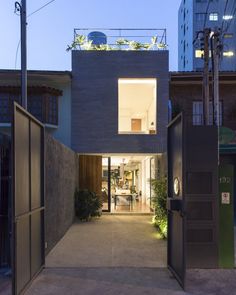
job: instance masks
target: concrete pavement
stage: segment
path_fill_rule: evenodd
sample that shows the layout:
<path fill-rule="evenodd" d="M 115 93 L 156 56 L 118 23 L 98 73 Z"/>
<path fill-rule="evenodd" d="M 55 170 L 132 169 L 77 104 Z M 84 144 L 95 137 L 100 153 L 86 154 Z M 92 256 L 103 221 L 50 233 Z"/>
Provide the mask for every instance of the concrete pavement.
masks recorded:
<path fill-rule="evenodd" d="M 29 295 L 81 295 L 137 295 L 141 294 L 174 295 L 236 295 L 236 274 L 235 270 L 193 270 L 188 272 L 188 277 L 187 292 L 182 291 L 175 279 L 171 276 L 166 267 L 166 242 L 157 238 L 156 231 L 150 223 L 150 216 L 111 216 L 107 215 L 88 223 L 77 223 L 72 226 L 65 236 L 51 252 L 47 257 L 46 268 L 36 279 L 26 294 Z"/>

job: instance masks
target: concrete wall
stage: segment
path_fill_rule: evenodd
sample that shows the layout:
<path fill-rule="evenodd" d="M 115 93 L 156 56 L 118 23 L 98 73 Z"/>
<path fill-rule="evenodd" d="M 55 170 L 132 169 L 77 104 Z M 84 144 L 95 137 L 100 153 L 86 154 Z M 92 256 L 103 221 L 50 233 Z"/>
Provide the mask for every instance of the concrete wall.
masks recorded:
<path fill-rule="evenodd" d="M 74 193 L 75 189 L 78 184 L 78 169 L 79 165 L 78 160 L 78 156 L 71 150 L 57 141 L 50 135 L 46 132 L 45 139 L 45 205 L 46 209 L 45 214 L 45 222 L 46 234 L 45 241 L 47 244 L 46 254 L 50 251 L 63 236 L 73 222 L 74 216 Z"/>
<path fill-rule="evenodd" d="M 168 51 L 78 51 L 72 51 L 72 123 L 71 127 L 72 131 L 72 149 L 80 153 L 160 153 L 166 150 L 166 137 L 168 117 L 169 80 L 168 73 Z M 141 135 L 129 134 L 118 134 L 118 78 L 157 78 L 157 134 L 152 135 L 146 134 Z"/>

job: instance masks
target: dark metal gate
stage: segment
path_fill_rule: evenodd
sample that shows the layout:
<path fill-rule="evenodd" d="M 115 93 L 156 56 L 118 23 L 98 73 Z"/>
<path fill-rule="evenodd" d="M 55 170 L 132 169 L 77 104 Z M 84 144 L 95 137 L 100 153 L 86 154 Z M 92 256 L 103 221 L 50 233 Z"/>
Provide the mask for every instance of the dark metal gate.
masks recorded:
<path fill-rule="evenodd" d="M 10 139 L 8 136 L 0 134 L 0 268 L 9 268 L 11 263 L 10 256 L 10 215 L 9 205 L 10 203 Z"/>
<path fill-rule="evenodd" d="M 24 291 L 32 280 L 41 270 L 44 265 L 45 257 L 44 248 L 45 250 L 44 235 L 44 128 L 42 124 L 30 114 L 17 104 L 15 102 L 12 126 L 13 162 L 13 199 L 12 197 L 13 213 L 13 294 L 20 294 Z"/>
<path fill-rule="evenodd" d="M 188 121 L 186 122 L 184 116 L 181 114 L 172 121 L 168 127 L 168 198 L 167 202 L 168 214 L 168 266 L 179 282 L 184 288 L 185 284 L 186 268 L 217 268 L 219 255 L 218 251 L 219 243 L 218 180 L 218 134 L 216 126 L 194 126 Z"/>
<path fill-rule="evenodd" d="M 176 119 L 172 121 L 168 127 L 168 145 L 167 149 L 168 153 L 168 198 L 167 202 L 168 216 L 168 267 L 183 288 L 184 288 L 185 284 L 186 262 L 186 237 L 186 229 L 184 195 L 184 164 L 183 155 L 184 151 L 183 140 L 183 117 L 181 113 Z"/>

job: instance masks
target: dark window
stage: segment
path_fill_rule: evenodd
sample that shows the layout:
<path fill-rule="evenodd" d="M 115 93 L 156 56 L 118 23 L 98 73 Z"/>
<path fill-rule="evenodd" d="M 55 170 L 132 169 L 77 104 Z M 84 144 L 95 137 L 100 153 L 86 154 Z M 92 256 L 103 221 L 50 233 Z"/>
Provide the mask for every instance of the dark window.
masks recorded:
<path fill-rule="evenodd" d="M 200 23 L 204 22 L 205 19 L 205 15 L 207 14 L 203 13 L 196 13 L 196 22 L 202 22 Z"/>
<path fill-rule="evenodd" d="M 201 101 L 194 101 L 193 104 L 193 125 L 202 125 L 203 123 L 203 102 Z M 211 126 L 213 123 L 213 105 L 211 100 L 210 104 L 209 113 L 209 122 Z M 221 126 L 222 124 L 222 101 L 220 101 L 219 104 L 219 122 Z"/>
<path fill-rule="evenodd" d="M 47 96 L 46 99 L 46 123 L 54 125 L 57 125 L 58 123 L 58 110 L 57 97 L 53 96 Z"/>
<path fill-rule="evenodd" d="M 12 94 L 8 92 L 2 92 L 4 93 L 0 93 L 0 123 L 10 123 L 11 119 L 11 106 L 13 101 L 17 101 L 19 104 L 20 100 L 20 99 L 19 95 L 15 94 Z"/>
<path fill-rule="evenodd" d="M 28 95 L 28 109 L 30 113 L 34 116 L 40 121 L 44 123 L 54 125 L 58 125 L 58 96 L 54 95 L 56 93 L 44 94 L 40 88 L 35 94 L 31 91 Z M 13 92 L 11 89 L 0 92 L 0 123 L 11 123 L 11 112 L 12 112 L 11 108 L 13 101 L 20 103 L 20 94 L 14 92 L 20 92 L 20 89 L 14 89 L 13 87 Z"/>
<path fill-rule="evenodd" d="M 28 108 L 29 110 L 38 120 L 43 121 L 43 107 L 42 96 L 40 95 L 32 95 L 34 96 L 29 96 L 29 101 Z"/>

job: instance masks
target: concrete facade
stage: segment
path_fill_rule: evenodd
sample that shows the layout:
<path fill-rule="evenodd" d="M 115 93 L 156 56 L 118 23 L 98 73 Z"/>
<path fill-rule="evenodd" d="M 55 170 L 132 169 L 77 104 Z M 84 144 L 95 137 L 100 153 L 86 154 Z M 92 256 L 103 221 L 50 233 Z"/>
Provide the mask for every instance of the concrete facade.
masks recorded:
<path fill-rule="evenodd" d="M 166 151 L 166 137 L 168 118 L 169 79 L 168 72 L 168 51 L 82 51 L 76 50 L 72 52 L 72 90 L 71 129 L 72 149 L 79 153 L 161 153 Z M 118 78 L 157 78 L 157 134 L 118 134 Z"/>
<path fill-rule="evenodd" d="M 178 19 L 179 24 L 178 27 L 178 49 L 179 53 L 178 60 L 178 71 L 195 71 L 202 70 L 203 66 L 203 58 L 195 58 L 195 51 L 201 49 L 200 41 L 197 41 L 193 46 L 193 41 L 196 37 L 198 32 L 203 30 L 204 24 L 206 28 L 211 28 L 213 31 L 216 27 L 222 29 L 222 35 L 221 37 L 223 45 L 223 54 L 226 52 L 232 52 L 234 56 L 222 56 L 220 67 L 220 70 L 225 71 L 236 71 L 236 24 L 234 12 L 235 6 L 235 0 L 224 1 L 220 0 L 211 0 L 209 6 L 207 0 L 182 0 L 179 10 Z M 207 13 L 207 6 L 209 8 Z M 227 1 L 227 7 L 225 6 Z"/>
<path fill-rule="evenodd" d="M 45 181 L 46 179 L 45 188 L 45 231 L 45 242 L 47 243 L 46 254 L 50 251 L 64 235 L 73 222 L 74 218 L 74 193 L 78 183 L 78 166 L 79 168 L 78 156 L 68 148 L 57 141 L 50 135 L 46 132 L 45 139 Z"/>

